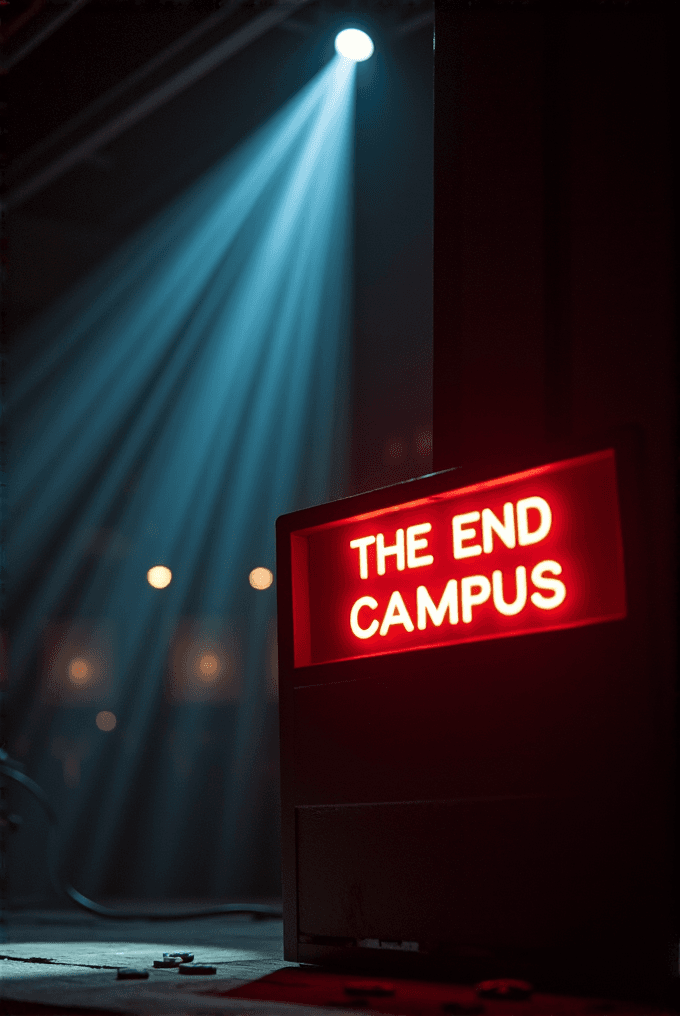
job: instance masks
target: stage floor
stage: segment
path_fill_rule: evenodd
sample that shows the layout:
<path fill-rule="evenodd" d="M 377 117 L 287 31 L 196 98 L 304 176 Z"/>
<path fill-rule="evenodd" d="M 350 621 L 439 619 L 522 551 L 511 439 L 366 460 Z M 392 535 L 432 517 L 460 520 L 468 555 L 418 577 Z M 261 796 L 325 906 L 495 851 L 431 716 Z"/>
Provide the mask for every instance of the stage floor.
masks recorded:
<path fill-rule="evenodd" d="M 0 944 L 0 983 L 5 1012 L 12 1013 L 11 1001 L 131 1013 L 180 1014 L 227 1012 L 271 1013 L 280 1011 L 280 1005 L 244 1006 L 243 1000 L 216 999 L 199 993 L 211 989 L 223 991 L 257 979 L 285 965 L 282 956 L 282 921 L 233 916 L 167 922 L 106 920 L 73 910 L 65 911 L 21 911 L 6 916 L 5 925 L 8 941 Z M 216 966 L 216 976 L 182 976 L 175 970 L 153 969 L 153 960 L 161 960 L 163 952 L 192 951 L 196 961 Z M 117 980 L 117 969 L 121 967 L 149 968 L 149 980 Z"/>
<path fill-rule="evenodd" d="M 88 1013 L 134 1013 L 143 1016 L 177 1016 L 236 1014 L 243 1016 L 310 1016 L 322 1013 L 384 1013 L 531 1016 L 616 1016 L 655 1016 L 665 1011 L 653 1007 L 536 994 L 526 1000 L 493 999 L 478 997 L 473 986 L 433 985 L 397 981 L 372 985 L 360 978 L 367 991 L 357 990 L 357 977 L 343 979 L 283 961 L 282 921 L 233 916 L 167 922 L 105 920 L 74 910 L 62 911 L 20 911 L 6 915 L 4 925 L 7 941 L 0 943 L 0 1012 L 5 1016 L 84 1016 Z M 175 969 L 153 969 L 153 960 L 161 960 L 163 952 L 194 952 L 195 962 L 216 966 L 216 975 L 182 975 Z M 253 986 L 254 997 L 224 997 L 226 993 L 285 968 L 292 968 L 264 985 Z M 148 980 L 119 980 L 116 973 L 121 966 L 148 969 Z M 279 989 L 288 1002 L 271 1000 Z"/>

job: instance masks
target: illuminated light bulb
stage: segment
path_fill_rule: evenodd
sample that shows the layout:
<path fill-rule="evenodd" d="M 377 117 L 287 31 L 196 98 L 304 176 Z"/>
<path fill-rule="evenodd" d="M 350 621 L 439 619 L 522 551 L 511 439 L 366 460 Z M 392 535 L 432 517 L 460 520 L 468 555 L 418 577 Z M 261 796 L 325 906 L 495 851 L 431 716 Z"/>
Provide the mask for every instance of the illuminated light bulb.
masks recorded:
<path fill-rule="evenodd" d="M 103 710 L 98 713 L 95 719 L 95 723 L 99 729 L 105 732 L 110 732 L 116 727 L 117 719 L 114 713 L 107 710 Z"/>
<path fill-rule="evenodd" d="M 249 581 L 251 586 L 256 589 L 261 590 L 267 589 L 272 585 L 274 578 L 273 573 L 268 568 L 262 567 L 256 567 L 249 573 Z"/>
<path fill-rule="evenodd" d="M 167 587 L 170 583 L 172 579 L 172 573 L 170 569 L 160 564 L 149 569 L 147 573 L 147 579 L 150 585 L 155 588 L 160 589 Z"/>
<path fill-rule="evenodd" d="M 214 653 L 208 652 L 202 654 L 197 661 L 196 668 L 198 676 L 204 683 L 210 683 L 218 677 L 221 670 L 221 663 L 219 658 Z"/>
<path fill-rule="evenodd" d="M 71 659 L 68 669 L 68 677 L 71 683 L 77 685 L 82 685 L 88 682 L 92 674 L 92 669 L 88 661 L 81 657 Z"/>
<path fill-rule="evenodd" d="M 358 29 L 350 28 L 342 31 L 336 36 L 335 43 L 335 48 L 339 55 L 355 62 L 362 62 L 370 58 L 374 51 L 374 46 L 370 37 L 364 32 Z"/>

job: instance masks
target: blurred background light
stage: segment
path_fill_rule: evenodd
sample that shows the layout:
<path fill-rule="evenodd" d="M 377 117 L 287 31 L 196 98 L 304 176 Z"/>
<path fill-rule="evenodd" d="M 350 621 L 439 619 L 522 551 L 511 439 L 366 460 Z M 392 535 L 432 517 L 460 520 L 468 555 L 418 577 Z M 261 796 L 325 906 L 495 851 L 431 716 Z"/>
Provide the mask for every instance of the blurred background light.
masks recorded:
<path fill-rule="evenodd" d="M 166 679 L 166 691 L 170 701 L 178 703 L 238 703 L 242 697 L 242 651 L 241 639 L 233 625 L 217 617 L 209 618 L 182 618 L 177 623 L 172 637 Z M 239 627 L 247 626 L 247 617 L 242 619 Z"/>
<path fill-rule="evenodd" d="M 172 573 L 170 569 L 164 566 L 157 565 L 150 568 L 147 572 L 147 579 L 150 585 L 159 589 L 166 588 L 170 583 L 172 579 Z"/>
<path fill-rule="evenodd" d="M 200 679 L 206 683 L 211 683 L 218 678 L 222 668 L 222 664 L 218 656 L 213 653 L 204 653 L 199 658 L 197 662 L 197 673 Z"/>
<path fill-rule="evenodd" d="M 61 764 L 63 783 L 68 789 L 73 789 L 79 786 L 81 779 L 81 771 L 82 763 L 90 753 L 91 748 L 87 738 L 81 735 L 76 737 L 71 736 L 57 735 L 51 741 L 51 756 Z"/>
<path fill-rule="evenodd" d="M 416 432 L 414 442 L 417 455 L 423 458 L 428 458 L 432 452 L 432 434 L 430 428 L 422 428 Z"/>
<path fill-rule="evenodd" d="M 114 638 L 111 626 L 104 618 L 72 618 L 51 620 L 41 625 L 35 649 L 36 678 L 39 684 L 33 703 L 37 708 L 49 704 L 79 708 L 97 702 L 103 702 L 109 692 L 114 672 Z"/>
<path fill-rule="evenodd" d="M 68 669 L 68 676 L 70 681 L 74 684 L 81 685 L 87 682 L 91 679 L 93 673 L 93 669 L 88 660 L 81 657 L 77 657 L 70 662 Z"/>
<path fill-rule="evenodd" d="M 261 590 L 267 589 L 272 585 L 274 576 L 271 570 L 265 567 L 255 567 L 249 574 L 249 581 L 251 586 L 256 589 Z"/>
<path fill-rule="evenodd" d="M 348 28 L 337 34 L 335 41 L 335 48 L 338 53 L 345 58 L 355 62 L 362 62 L 370 58 L 374 51 L 374 45 L 369 35 L 361 30 L 353 28 Z"/>
<path fill-rule="evenodd" d="M 386 443 L 385 454 L 386 461 L 398 461 L 403 457 L 404 449 L 402 442 L 397 438 L 392 438 Z"/>
<path fill-rule="evenodd" d="M 117 719 L 114 713 L 108 710 L 104 710 L 97 713 L 95 720 L 96 725 L 101 731 L 108 732 L 112 731 L 116 727 Z"/>

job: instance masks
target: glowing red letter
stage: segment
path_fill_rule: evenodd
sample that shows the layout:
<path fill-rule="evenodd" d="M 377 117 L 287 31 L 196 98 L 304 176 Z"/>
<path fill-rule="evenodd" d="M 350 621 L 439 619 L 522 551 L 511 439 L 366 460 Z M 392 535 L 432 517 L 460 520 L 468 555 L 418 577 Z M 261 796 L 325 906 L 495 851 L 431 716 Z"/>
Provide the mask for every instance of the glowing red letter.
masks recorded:
<path fill-rule="evenodd" d="M 493 591 L 493 601 L 496 608 L 500 613 L 506 616 L 512 616 L 517 614 L 524 608 L 527 598 L 526 568 L 519 565 L 516 569 L 516 597 L 513 603 L 506 603 L 503 594 L 503 578 L 501 570 L 495 570 L 492 575 Z"/>
<path fill-rule="evenodd" d="M 484 553 L 491 553 L 493 549 L 493 540 L 492 531 L 498 535 L 507 548 L 513 549 L 516 545 L 514 519 L 512 502 L 506 502 L 503 507 L 503 524 L 490 509 L 482 509 L 482 540 Z"/>
<path fill-rule="evenodd" d="M 398 624 L 402 624 L 411 633 L 414 629 L 414 625 L 409 615 L 401 595 L 398 591 L 394 591 L 391 596 L 380 630 L 380 635 L 383 636 L 387 633 L 391 625 Z"/>
<path fill-rule="evenodd" d="M 356 601 L 352 608 L 350 616 L 350 626 L 355 636 L 361 639 L 366 639 L 374 635 L 378 628 L 378 621 L 373 619 L 368 628 L 364 629 L 359 625 L 358 618 L 359 610 L 363 607 L 367 607 L 375 610 L 378 606 L 377 600 L 369 596 L 365 596 Z"/>
<path fill-rule="evenodd" d="M 487 601 L 491 594 L 491 585 L 487 577 L 482 575 L 478 575 L 461 579 L 461 598 L 462 618 L 464 623 L 470 623 L 472 619 L 472 606 L 481 604 Z M 475 587 L 479 591 L 475 593 L 471 592 Z"/>
<path fill-rule="evenodd" d="M 417 604 L 418 626 L 420 630 L 426 629 L 426 615 L 429 615 L 435 626 L 440 626 L 448 608 L 449 616 L 449 624 L 458 624 L 458 606 L 457 583 L 455 579 L 450 579 L 446 586 L 439 605 L 435 606 L 425 586 L 419 586 L 417 590 Z"/>
<path fill-rule="evenodd" d="M 552 514 L 549 504 L 541 497 L 536 496 L 523 499 L 517 502 L 517 520 L 518 540 L 521 547 L 539 542 L 545 538 L 550 530 L 552 521 Z M 540 521 L 537 529 L 530 532 L 528 527 L 528 509 L 536 509 L 540 515 Z"/>
<path fill-rule="evenodd" d="M 431 522 L 418 525 L 410 526 L 406 530 L 407 564 L 409 568 L 420 567 L 430 565 L 435 561 L 432 555 L 423 555 L 417 556 L 417 551 L 425 548 L 429 544 L 426 538 L 419 539 L 415 538 L 420 535 L 431 531 L 432 527 Z"/>
<path fill-rule="evenodd" d="M 397 569 L 401 571 L 405 570 L 404 533 L 404 529 L 399 528 L 396 533 L 396 544 L 385 548 L 384 536 L 381 532 L 377 536 L 376 555 L 377 553 L 377 571 L 379 575 L 384 575 L 386 571 L 385 558 L 390 555 L 396 555 Z"/>
<path fill-rule="evenodd" d="M 364 579 L 368 578 L 367 546 L 375 543 L 375 536 L 366 536 L 368 537 L 358 538 L 350 542 L 351 549 L 359 549 L 360 572 L 360 577 Z"/>
<path fill-rule="evenodd" d="M 566 588 L 563 582 L 558 579 L 547 578 L 545 574 L 559 575 L 562 571 L 560 564 L 554 561 L 546 560 L 536 565 L 531 572 L 531 582 L 540 589 L 549 590 L 554 594 L 550 597 L 546 597 L 540 593 L 536 592 L 531 595 L 531 600 L 534 605 L 544 610 L 554 609 L 564 601 L 566 596 Z"/>
<path fill-rule="evenodd" d="M 476 531 L 473 527 L 464 528 L 465 523 L 479 521 L 480 517 L 480 513 L 476 511 L 454 516 L 452 521 L 453 535 L 453 552 L 454 558 L 458 559 L 476 556 L 482 553 L 482 545 L 476 544 L 466 547 L 463 544 L 476 536 Z"/>

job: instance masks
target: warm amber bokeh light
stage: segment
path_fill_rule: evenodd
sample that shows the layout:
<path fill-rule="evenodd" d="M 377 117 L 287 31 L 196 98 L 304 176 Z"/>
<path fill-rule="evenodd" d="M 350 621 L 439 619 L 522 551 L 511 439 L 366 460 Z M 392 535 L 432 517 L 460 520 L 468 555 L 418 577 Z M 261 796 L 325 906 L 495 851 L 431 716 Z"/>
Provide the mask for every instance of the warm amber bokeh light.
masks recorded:
<path fill-rule="evenodd" d="M 147 573 L 147 579 L 150 585 L 156 588 L 161 589 L 167 587 L 170 583 L 172 579 L 172 573 L 170 569 L 160 564 L 149 569 Z"/>
<path fill-rule="evenodd" d="M 272 585 L 274 577 L 272 572 L 268 568 L 262 567 L 256 567 L 249 573 L 249 581 L 252 587 L 259 590 L 263 590 L 268 588 Z"/>
<path fill-rule="evenodd" d="M 199 678 L 206 683 L 210 683 L 218 677 L 222 668 L 220 659 L 217 655 L 211 652 L 206 652 L 201 655 L 197 661 L 196 668 Z"/>
<path fill-rule="evenodd" d="M 109 732 L 113 730 L 117 723 L 117 719 L 114 713 L 107 710 L 103 710 L 98 713 L 95 720 L 97 727 L 104 732 Z"/>
<path fill-rule="evenodd" d="M 71 660 L 68 667 L 68 677 L 71 683 L 78 685 L 86 684 L 92 676 L 92 668 L 89 662 L 80 656 Z"/>

